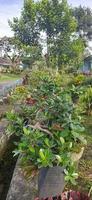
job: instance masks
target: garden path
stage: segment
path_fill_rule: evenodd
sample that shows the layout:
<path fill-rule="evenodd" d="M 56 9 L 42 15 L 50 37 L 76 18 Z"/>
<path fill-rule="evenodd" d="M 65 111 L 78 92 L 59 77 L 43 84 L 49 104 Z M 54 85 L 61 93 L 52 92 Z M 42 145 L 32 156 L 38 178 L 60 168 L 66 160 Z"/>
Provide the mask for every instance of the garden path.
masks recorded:
<path fill-rule="evenodd" d="M 10 90 L 15 88 L 17 84 L 18 85 L 22 83 L 22 79 L 18 79 L 20 80 L 8 81 L 6 81 L 2 83 L 0 83 L 0 97 L 3 96 L 5 96 Z"/>

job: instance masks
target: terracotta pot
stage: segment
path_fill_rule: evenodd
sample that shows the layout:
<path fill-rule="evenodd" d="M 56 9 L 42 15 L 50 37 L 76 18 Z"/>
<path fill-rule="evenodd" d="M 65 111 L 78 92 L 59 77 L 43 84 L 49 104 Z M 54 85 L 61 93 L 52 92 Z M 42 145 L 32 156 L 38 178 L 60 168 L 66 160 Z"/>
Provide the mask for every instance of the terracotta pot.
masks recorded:
<path fill-rule="evenodd" d="M 63 190 L 65 185 L 64 176 L 64 168 L 59 166 L 55 166 L 55 167 L 50 168 L 46 167 L 48 168 L 42 168 L 39 173 L 38 181 L 38 185 L 39 199 L 43 199 L 42 198 L 44 199 L 49 197 L 53 197 L 58 195 L 62 193 Z"/>

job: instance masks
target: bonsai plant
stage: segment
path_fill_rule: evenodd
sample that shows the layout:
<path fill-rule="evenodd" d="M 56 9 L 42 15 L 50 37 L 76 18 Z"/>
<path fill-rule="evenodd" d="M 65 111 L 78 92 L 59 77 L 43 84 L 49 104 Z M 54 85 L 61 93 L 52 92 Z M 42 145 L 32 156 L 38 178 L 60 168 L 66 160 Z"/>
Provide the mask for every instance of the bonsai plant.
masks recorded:
<path fill-rule="evenodd" d="M 71 98 L 71 95 L 63 89 L 61 87 L 59 82 L 59 86 L 55 81 L 53 77 L 48 76 L 41 79 L 38 86 L 32 92 L 30 98 L 29 105 L 25 98 L 25 106 L 21 109 L 23 109 L 22 116 L 19 117 L 22 119 L 22 124 L 20 131 L 18 126 L 18 131 L 16 128 L 15 132 L 19 133 L 21 131 L 22 135 L 16 151 L 15 149 L 15 154 L 22 153 L 25 159 L 25 161 L 29 161 L 32 166 L 37 170 L 41 169 L 39 183 L 39 192 L 40 198 L 47 197 L 50 195 L 53 196 L 57 195 L 52 183 L 52 190 L 50 185 L 44 193 L 44 195 L 42 194 L 41 185 L 45 188 L 41 181 L 41 173 L 43 173 L 43 167 L 47 183 L 50 175 L 49 169 L 53 175 L 51 176 L 52 180 L 56 180 L 56 174 L 59 173 L 58 180 L 57 190 L 58 194 L 62 192 L 64 185 L 64 180 L 73 184 L 76 184 L 75 180 L 78 176 L 78 173 L 76 173 L 76 161 L 81 158 L 86 141 L 83 135 L 84 131 L 84 127 L 80 124 L 80 117 L 76 114 L 74 105 Z M 30 124 L 29 122 L 25 125 L 23 119 L 24 116 L 29 117 Z M 59 176 L 62 181 L 62 187 L 60 187 L 61 184 L 59 180 Z M 18 124 L 20 120 L 18 115 Z M 55 174 L 55 179 L 53 178 Z M 28 112 L 30 109 L 30 113 Z M 17 117 L 16 122 L 17 124 Z M 46 181 L 45 184 L 46 187 Z M 12 126 L 13 122 L 11 125 Z"/>

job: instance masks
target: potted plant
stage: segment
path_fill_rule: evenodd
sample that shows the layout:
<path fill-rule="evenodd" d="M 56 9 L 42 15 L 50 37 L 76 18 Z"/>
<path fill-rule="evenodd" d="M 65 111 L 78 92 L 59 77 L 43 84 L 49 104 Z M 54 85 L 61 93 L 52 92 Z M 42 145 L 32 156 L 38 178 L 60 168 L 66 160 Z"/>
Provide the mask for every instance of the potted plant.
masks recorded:
<path fill-rule="evenodd" d="M 38 182 L 39 190 L 39 194 L 40 198 L 46 198 L 50 196 L 55 196 L 60 195 L 62 191 L 66 182 L 70 182 L 75 185 L 75 179 L 79 176 L 76 172 L 76 161 L 78 161 L 82 155 L 84 146 L 85 146 L 86 142 L 83 135 L 84 131 L 84 127 L 80 124 L 80 117 L 76 114 L 74 105 L 71 99 L 71 96 L 57 84 L 55 83 L 54 79 L 45 77 L 41 81 L 37 87 L 33 92 L 31 96 L 32 100 L 30 104 L 30 115 L 27 111 L 27 107 L 22 109 L 24 109 L 24 116 L 30 116 L 30 123 L 28 123 L 26 127 L 24 125 L 21 138 L 17 150 L 14 154 L 21 153 L 24 155 L 25 160 L 29 161 L 32 166 L 39 172 L 39 184 Z M 75 154 L 76 154 L 78 159 L 74 160 Z M 18 120 L 19 122 L 19 115 Z M 32 101 L 35 100 L 35 102 Z M 18 131 L 19 134 L 19 128 Z M 29 106 L 28 109 L 29 111 Z M 44 193 L 43 191 L 44 188 Z"/>

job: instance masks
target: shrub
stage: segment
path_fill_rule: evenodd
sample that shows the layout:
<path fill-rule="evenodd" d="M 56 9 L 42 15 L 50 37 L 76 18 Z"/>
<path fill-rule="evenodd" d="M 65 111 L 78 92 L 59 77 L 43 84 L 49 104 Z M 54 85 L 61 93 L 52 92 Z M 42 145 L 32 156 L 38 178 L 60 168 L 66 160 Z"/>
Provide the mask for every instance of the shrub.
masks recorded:
<path fill-rule="evenodd" d="M 14 154 L 22 153 L 25 157 L 25 161 L 29 161 L 31 165 L 38 169 L 42 167 L 63 166 L 66 170 L 66 178 L 68 176 L 70 177 L 65 179 L 74 183 L 74 179 L 78 176 L 75 172 L 75 163 L 72 159 L 72 154 L 80 152 L 82 147 L 85 146 L 86 142 L 83 135 L 84 129 L 80 122 L 80 117 L 75 112 L 75 108 L 73 103 L 71 97 L 70 93 L 66 91 L 62 88 L 60 82 L 60 78 L 58 82 L 56 76 L 56 75 L 49 72 L 42 72 L 43 75 L 35 74 L 34 79 L 37 79 L 37 83 L 33 87 L 33 89 L 31 84 L 30 87 L 31 93 L 30 98 L 26 96 L 25 100 L 25 104 L 22 108 L 22 115 L 16 114 L 8 114 L 8 119 L 10 123 L 8 131 L 11 132 L 13 128 L 13 133 L 21 135 L 21 139 L 18 145 L 18 147 Z M 33 80 L 33 75 L 32 78 Z"/>
<path fill-rule="evenodd" d="M 81 105 L 82 105 L 84 112 L 88 113 L 89 115 L 92 111 L 92 87 L 87 87 L 89 88 L 86 88 L 85 92 L 81 95 L 79 100 L 80 104 Z"/>
<path fill-rule="evenodd" d="M 85 79 L 85 76 L 82 74 L 78 74 L 80 75 L 75 76 L 73 80 L 73 84 L 75 85 L 79 85 L 83 83 Z"/>
<path fill-rule="evenodd" d="M 92 86 L 92 77 L 86 77 L 82 84 L 83 85 L 88 86 Z"/>
<path fill-rule="evenodd" d="M 29 93 L 29 91 L 28 87 L 24 86 L 20 85 L 22 86 L 18 86 L 15 88 L 16 89 L 12 91 L 11 94 L 9 98 L 10 102 L 14 103 L 18 103 L 21 102 L 19 103 L 23 102 L 23 101 Z"/>
<path fill-rule="evenodd" d="M 17 94 L 25 94 L 27 92 L 27 88 L 24 86 L 17 86 L 15 89 L 14 93 Z"/>
<path fill-rule="evenodd" d="M 85 90 L 85 86 L 77 85 L 79 86 L 71 85 L 73 86 L 69 88 L 71 95 L 72 99 L 74 103 L 78 103 L 80 95 L 82 95 L 83 94 Z"/>

